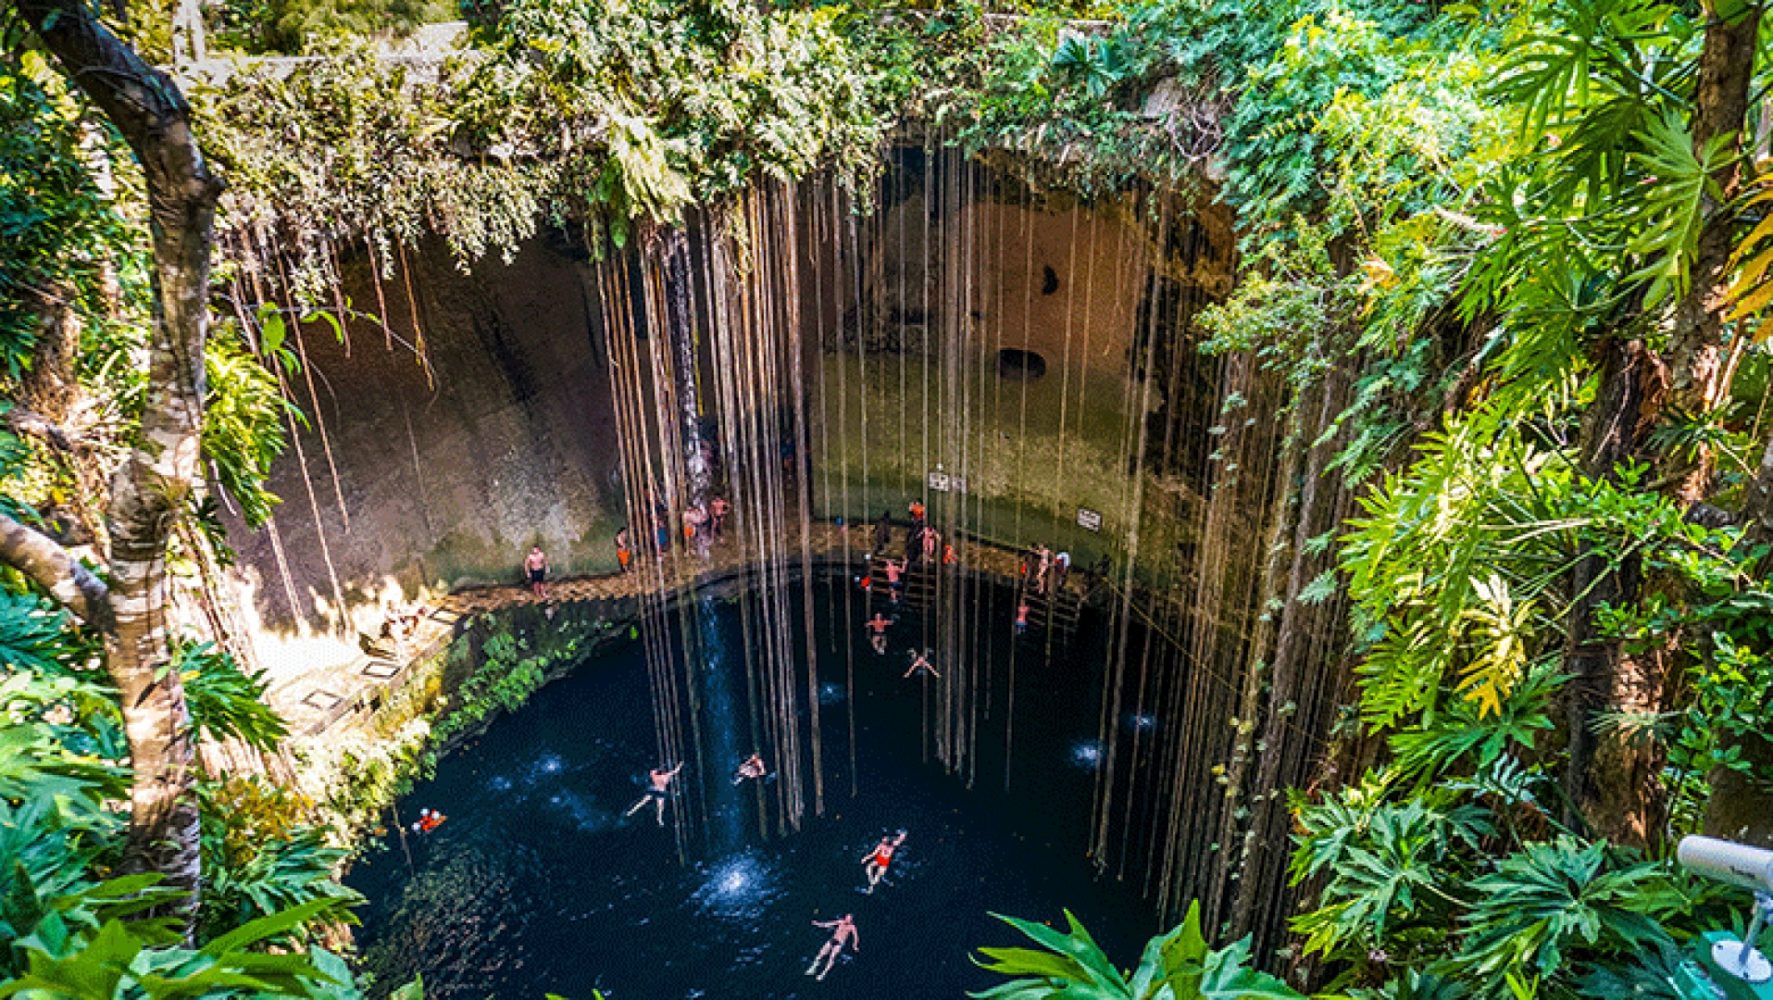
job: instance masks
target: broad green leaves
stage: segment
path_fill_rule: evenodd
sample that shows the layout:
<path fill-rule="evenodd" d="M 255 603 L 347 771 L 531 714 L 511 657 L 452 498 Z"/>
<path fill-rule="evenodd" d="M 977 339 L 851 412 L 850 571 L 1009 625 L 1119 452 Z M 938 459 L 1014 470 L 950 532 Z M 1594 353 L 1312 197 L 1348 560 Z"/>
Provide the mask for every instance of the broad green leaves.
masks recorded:
<path fill-rule="evenodd" d="M 180 673 L 190 711 L 192 724 L 203 737 L 210 739 L 234 738 L 261 750 L 273 750 L 287 734 L 286 724 L 264 700 L 263 696 L 267 683 L 262 673 L 248 674 L 242 671 L 232 657 L 207 642 L 198 643 L 183 641 L 175 644 L 170 667 Z"/>
<path fill-rule="evenodd" d="M 998 916 L 1041 948 L 980 948 L 988 961 L 979 963 L 989 971 L 1017 978 L 972 996 L 986 1000 L 1040 1000 L 1063 997 L 1078 1000 L 1304 1000 L 1301 995 L 1276 978 L 1248 967 L 1250 940 L 1246 938 L 1220 950 L 1210 948 L 1201 931 L 1199 903 L 1194 902 L 1181 925 L 1150 941 L 1130 978 L 1115 967 L 1069 910 L 1065 914 L 1068 930 L 1065 934 L 1040 923 Z"/>

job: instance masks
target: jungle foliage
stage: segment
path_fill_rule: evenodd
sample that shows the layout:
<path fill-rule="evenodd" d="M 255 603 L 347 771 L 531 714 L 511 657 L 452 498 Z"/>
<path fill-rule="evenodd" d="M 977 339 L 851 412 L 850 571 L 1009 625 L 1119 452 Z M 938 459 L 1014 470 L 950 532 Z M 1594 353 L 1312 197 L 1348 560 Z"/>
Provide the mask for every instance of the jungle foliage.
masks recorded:
<path fill-rule="evenodd" d="M 224 501 L 256 525 L 276 503 L 262 481 L 299 419 L 285 385 L 302 364 L 283 342 L 293 309 L 358 310 L 333 298 L 341 259 L 365 249 L 387 274 L 402 248 L 441 238 L 464 268 L 556 226 L 599 253 L 755 184 L 831 171 L 860 193 L 898 127 L 1019 163 L 1034 181 L 1091 196 L 1146 185 L 1236 208 L 1242 258 L 1238 288 L 1199 320 L 1206 350 L 1256 352 L 1296 392 L 1348 373 L 1349 402 L 1322 435 L 1360 506 L 1343 531 L 1313 541 L 1338 561 L 1300 600 L 1347 596 L 1358 689 L 1335 753 L 1346 780 L 1296 794 L 1293 877 L 1313 901 L 1293 928 L 1338 995 L 1361 997 L 1655 997 L 1696 931 L 1729 923 L 1718 891 L 1684 878 L 1666 859 L 1672 838 L 1707 826 L 1720 780 L 1765 797 L 1773 616 L 1767 531 L 1769 350 L 1760 317 L 1773 294 L 1765 50 L 1755 31 L 1747 116 L 1716 133 L 1701 83 L 1718 26 L 1761 17 L 1758 5 L 1583 0 L 1495 6 L 1354 0 L 1178 0 L 1031 8 L 994 20 L 980 6 L 527 0 L 472 7 L 470 43 L 431 71 L 373 58 L 364 19 L 423 20 L 429 8 L 288 3 L 215 6 L 215 45 L 324 54 L 294 68 L 248 67 L 194 94 L 202 142 L 228 183 L 203 434 L 212 499 L 194 498 L 174 556 L 202 560 Z M 329 876 L 339 857 L 312 808 L 285 790 L 213 774 L 203 781 L 206 893 L 190 943 L 152 912 L 168 900 L 152 876 L 121 873 L 128 756 L 93 636 L 11 570 L 0 578 L 0 912 L 9 994 L 355 996 L 342 963 L 316 943 L 351 901 Z M 8 10 L 0 23 L 0 396 L 15 401 L 70 390 L 72 448 L 10 419 L 0 430 L 0 511 L 62 537 L 91 519 L 80 506 L 137 430 L 151 302 L 142 179 L 112 127 L 46 63 Z M 1196 917 L 1156 940 L 1130 975 L 1099 953 L 1085 932 L 1010 921 L 1044 950 L 986 950 L 992 968 L 1014 979 L 988 996 L 1288 996 L 1288 987 L 1249 969 L 1247 948 L 1210 949 Z M 197 732 L 264 747 L 282 734 L 256 678 L 194 634 L 177 646 Z M 1652 765 L 1635 804 L 1645 823 L 1621 837 L 1580 793 L 1593 741 Z M 554 654 L 495 647 L 459 725 L 528 696 Z M 381 795 L 414 765 L 431 733 L 423 725 L 349 759 Z M 1591 709 L 1594 662 L 1654 666 L 1662 683 Z M 1658 404 L 1695 373 L 1693 307 L 1714 317 L 1704 405 Z M 245 304 L 232 296 L 285 262 L 301 302 Z M 1637 359 L 1649 400 L 1620 408 L 1620 352 Z M 65 371 L 47 348 L 73 337 Z M 1674 488 L 1699 468 L 1702 497 Z M 1610 452 L 1609 426 L 1634 438 Z"/>

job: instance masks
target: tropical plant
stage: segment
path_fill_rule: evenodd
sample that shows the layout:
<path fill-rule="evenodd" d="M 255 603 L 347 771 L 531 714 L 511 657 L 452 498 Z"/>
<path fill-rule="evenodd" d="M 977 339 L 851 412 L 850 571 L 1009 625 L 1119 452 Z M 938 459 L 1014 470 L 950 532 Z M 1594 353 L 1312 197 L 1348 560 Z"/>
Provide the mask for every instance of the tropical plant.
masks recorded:
<path fill-rule="evenodd" d="M 1046 925 L 999 915 L 1000 919 L 1041 947 L 1037 948 L 979 948 L 988 961 L 978 963 L 987 970 L 1016 979 L 970 995 L 985 1000 L 1036 1000 L 1059 997 L 1102 1000 L 1304 1000 L 1304 996 L 1274 977 L 1249 967 L 1249 938 L 1219 949 L 1210 948 L 1201 932 L 1199 903 L 1194 901 L 1181 925 L 1147 943 L 1137 967 L 1129 973 L 1120 972 L 1071 913 L 1064 912 L 1069 931 L 1063 933 Z"/>

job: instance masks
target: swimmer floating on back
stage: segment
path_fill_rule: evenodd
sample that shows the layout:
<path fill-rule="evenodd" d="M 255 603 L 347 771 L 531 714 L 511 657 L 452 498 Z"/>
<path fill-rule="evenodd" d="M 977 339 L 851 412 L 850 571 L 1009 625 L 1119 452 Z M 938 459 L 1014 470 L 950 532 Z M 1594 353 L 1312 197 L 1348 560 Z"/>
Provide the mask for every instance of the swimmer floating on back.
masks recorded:
<path fill-rule="evenodd" d="M 913 652 L 913 661 L 903 677 L 908 678 L 920 670 L 926 670 L 931 676 L 939 678 L 939 674 L 928 659 L 929 649 L 921 653 Z"/>
<path fill-rule="evenodd" d="M 816 975 L 816 979 L 822 981 L 835 963 L 847 943 L 859 955 L 858 937 L 853 915 L 846 914 L 836 921 L 813 921 L 813 926 L 833 929 L 833 935 L 823 946 L 804 974 L 808 975 Z M 824 969 L 818 972 L 821 961 L 825 963 Z"/>
<path fill-rule="evenodd" d="M 669 794 L 668 790 L 671 781 L 683 768 L 684 764 L 680 763 L 670 770 L 654 769 L 649 772 L 647 791 L 624 813 L 624 817 L 631 816 L 645 806 L 649 801 L 655 804 L 657 824 L 663 827 L 663 815 Z"/>
<path fill-rule="evenodd" d="M 889 868 L 896 849 L 904 842 L 908 834 L 903 830 L 893 837 L 883 836 L 877 846 L 867 855 L 862 858 L 868 882 L 865 892 L 871 894 Z"/>

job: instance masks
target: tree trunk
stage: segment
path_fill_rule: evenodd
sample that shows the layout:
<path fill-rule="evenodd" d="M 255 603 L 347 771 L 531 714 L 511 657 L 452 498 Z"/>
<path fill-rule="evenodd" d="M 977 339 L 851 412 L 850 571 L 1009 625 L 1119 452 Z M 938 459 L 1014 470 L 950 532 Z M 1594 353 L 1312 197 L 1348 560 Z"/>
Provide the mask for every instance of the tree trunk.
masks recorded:
<path fill-rule="evenodd" d="M 1565 786 L 1569 812 L 1564 819 L 1572 824 L 1586 818 L 1595 831 L 1614 837 L 1625 830 L 1607 827 L 1610 819 L 1619 819 L 1621 827 L 1642 826 L 1642 816 L 1629 820 L 1616 810 L 1625 790 L 1614 781 L 1617 776 L 1597 767 L 1598 719 L 1621 698 L 1614 689 L 1621 653 L 1618 643 L 1600 635 L 1593 615 L 1602 605 L 1617 605 L 1638 592 L 1637 559 L 1629 559 L 1614 568 L 1603 554 L 1586 556 L 1575 568 L 1571 587 L 1575 598 L 1568 615 L 1569 627 L 1564 654 L 1565 669 L 1571 678 L 1563 692 L 1567 747 Z M 1592 479 L 1611 479 L 1616 468 L 1637 453 L 1645 433 L 1646 411 L 1657 405 L 1663 393 L 1661 369 L 1656 358 L 1637 340 L 1608 339 L 1600 345 L 1600 388 L 1583 424 L 1579 465 L 1583 475 Z"/>
<path fill-rule="evenodd" d="M 190 720 L 178 673 L 165 669 L 171 653 L 164 612 L 166 542 L 199 474 L 208 288 L 215 208 L 221 185 L 209 170 L 191 130 L 190 109 L 173 80 L 148 65 L 77 0 L 18 0 L 17 7 L 70 77 L 114 123 L 140 162 L 146 183 L 154 258 L 154 311 L 145 403 L 135 444 L 113 477 L 106 520 L 110 539 L 109 628 L 103 629 L 107 668 L 119 692 L 133 771 L 127 869 L 161 872 L 168 884 L 187 893 L 179 909 L 188 923 L 196 908 L 201 885 L 198 818 Z"/>
<path fill-rule="evenodd" d="M 1724 165 L 1710 176 L 1718 190 L 1706 193 L 1689 290 L 1674 307 L 1668 348 L 1658 365 L 1625 359 L 1625 368 L 1666 378 L 1660 390 L 1648 389 L 1641 374 L 1613 386 L 1603 382 L 1598 436 L 1585 435 L 1596 447 L 1584 455 L 1584 472 L 1592 476 L 1609 475 L 1619 460 L 1645 452 L 1639 435 L 1652 421 L 1691 422 L 1705 419 L 1729 393 L 1723 361 L 1723 339 L 1729 259 L 1738 227 L 1727 206 L 1741 185 L 1740 149 L 1760 16 L 1759 7 L 1732 0 L 1708 0 L 1692 124 L 1694 150 L 1699 153 L 1721 136 L 1732 137 L 1723 148 Z M 1592 559 L 1577 568 L 1567 656 L 1573 678 L 1566 703 L 1571 743 L 1565 781 L 1572 805 L 1598 836 L 1643 845 L 1661 836 L 1665 818 L 1661 747 L 1648 731 L 1632 732 L 1614 726 L 1596 734 L 1594 725 L 1603 712 L 1648 720 L 1666 708 L 1667 675 L 1678 655 L 1679 636 L 1669 635 L 1641 654 L 1627 654 L 1617 644 L 1596 640 L 1593 613 L 1601 603 L 1621 605 L 1637 602 L 1642 592 L 1659 594 L 1673 603 L 1681 600 L 1674 580 L 1640 580 L 1630 563 L 1609 574 L 1601 559 Z M 1708 446 L 1676 446 L 1651 457 L 1664 493 L 1684 510 L 1705 498 L 1712 478 L 1713 457 Z M 1603 365 L 1603 378 L 1626 373 Z"/>
<path fill-rule="evenodd" d="M 1773 735 L 1748 733 L 1736 743 L 1750 769 L 1748 773 L 1720 768 L 1711 775 L 1712 790 L 1704 827 L 1712 835 L 1773 848 Z M 1773 544 L 1773 435 L 1770 435 L 1755 478 L 1750 482 L 1741 520 L 1745 533 L 1743 544 L 1751 546 Z M 1757 572 L 1764 575 L 1773 564 L 1773 556 L 1763 557 Z"/>
<path fill-rule="evenodd" d="M 1709 0 L 1703 5 L 1707 16 L 1692 123 L 1694 150 L 1700 153 L 1719 136 L 1732 136 L 1724 149 L 1725 164 L 1710 176 L 1718 191 L 1704 195 L 1701 207 L 1702 220 L 1689 290 L 1676 305 L 1667 360 L 1670 382 L 1665 412 L 1674 420 L 1696 420 L 1706 417 L 1728 393 L 1723 381 L 1723 326 L 1727 303 L 1728 271 L 1737 228 L 1728 204 L 1740 191 L 1743 163 L 1735 154 L 1741 151 L 1760 16 L 1760 6 L 1733 0 Z M 1705 498 L 1712 471 L 1712 454 L 1703 444 L 1692 449 L 1671 448 L 1659 458 L 1658 471 L 1669 495 L 1685 508 Z"/>

